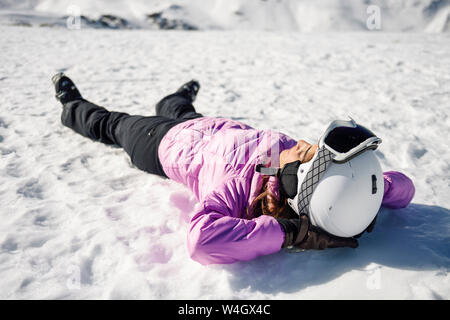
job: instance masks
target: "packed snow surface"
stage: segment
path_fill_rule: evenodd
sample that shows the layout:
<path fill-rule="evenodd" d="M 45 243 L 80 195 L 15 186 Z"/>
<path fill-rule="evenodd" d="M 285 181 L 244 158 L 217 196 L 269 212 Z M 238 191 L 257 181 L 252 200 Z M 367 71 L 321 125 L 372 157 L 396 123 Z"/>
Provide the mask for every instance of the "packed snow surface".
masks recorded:
<path fill-rule="evenodd" d="M 136 30 L 76 30 L 1 26 L 0 50 L 0 298 L 7 299 L 326 299 L 450 299 L 450 175 L 450 118 L 450 34 L 333 33 L 315 34 L 219 31 L 183 32 Z M 132 114 L 153 115 L 155 102 L 194 77 L 202 86 L 195 106 L 204 115 L 229 117 L 262 129 L 278 129 L 294 138 L 315 142 L 329 122 L 336 118 L 344 119 L 349 115 L 378 134 L 384 140 L 377 153 L 385 171 L 399 170 L 411 177 L 416 187 L 416 194 L 410 207 L 399 210 L 381 209 L 374 233 L 362 236 L 358 249 L 335 249 L 297 253 L 281 252 L 246 262 L 205 267 L 190 259 L 186 248 L 187 216 L 194 206 L 195 199 L 187 188 L 174 182 L 144 173 L 132 166 L 127 155 L 121 149 L 90 141 L 60 124 L 61 107 L 55 99 L 50 77 L 62 70 L 74 80 L 84 97 L 107 108 Z"/>

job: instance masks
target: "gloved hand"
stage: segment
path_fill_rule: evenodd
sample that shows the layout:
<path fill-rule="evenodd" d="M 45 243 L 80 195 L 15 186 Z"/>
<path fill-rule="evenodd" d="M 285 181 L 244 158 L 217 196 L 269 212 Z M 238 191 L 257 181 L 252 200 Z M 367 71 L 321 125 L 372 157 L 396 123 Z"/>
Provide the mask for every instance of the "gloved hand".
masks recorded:
<path fill-rule="evenodd" d="M 322 250 L 328 248 L 348 247 L 353 248 L 358 247 L 358 241 L 353 238 L 346 238 L 334 236 L 310 224 L 308 217 L 305 215 L 301 215 L 300 219 L 277 219 L 285 233 L 285 240 L 282 247 L 284 248 L 292 246 L 298 248 L 307 250 L 310 249 Z"/>

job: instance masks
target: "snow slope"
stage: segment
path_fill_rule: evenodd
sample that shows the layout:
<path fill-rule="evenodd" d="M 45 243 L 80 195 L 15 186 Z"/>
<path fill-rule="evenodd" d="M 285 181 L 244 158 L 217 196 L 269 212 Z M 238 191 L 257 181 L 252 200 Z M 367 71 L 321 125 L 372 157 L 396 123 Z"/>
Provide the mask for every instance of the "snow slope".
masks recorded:
<path fill-rule="evenodd" d="M 308 32 L 329 31 L 368 31 L 366 23 L 373 11 L 368 10 L 369 6 L 377 6 L 380 10 L 381 31 L 408 32 L 450 32 L 450 0 L 404 0 L 400 1 L 380 0 L 240 0 L 117 0 L 0 0 L 0 20 L 5 24 L 17 23 L 17 21 L 33 24 L 35 16 L 39 21 L 45 14 L 51 22 L 57 17 L 68 15 L 73 6 L 79 8 L 81 14 L 93 18 L 106 14 L 110 14 L 122 17 L 129 20 L 135 25 L 144 28 L 150 27 L 145 16 L 157 12 L 162 12 L 164 17 L 171 19 L 180 19 L 201 29 L 296 31 Z"/>
<path fill-rule="evenodd" d="M 131 299 L 329 299 L 450 299 L 450 293 L 450 174 L 449 132 L 450 88 L 450 35 L 355 33 L 312 34 L 255 32 L 183 32 L 136 30 L 71 30 L 0 26 L 0 155 L 0 299 Z M 50 77 L 57 71 L 64 71 L 74 80 L 85 97 L 108 108 L 133 114 L 154 114 L 154 103 L 195 76 L 203 85 L 195 105 L 205 115 L 230 117 L 260 128 L 278 129 L 293 137 L 315 142 L 329 121 L 349 115 L 366 125 L 384 139 L 378 153 L 384 170 L 399 170 L 410 176 L 416 184 L 416 196 L 408 208 L 400 210 L 382 209 L 374 233 L 361 237 L 359 249 L 338 249 L 297 253 L 282 252 L 248 262 L 204 267 L 189 258 L 186 247 L 187 224 L 185 218 L 196 202 L 186 187 L 142 172 L 132 167 L 126 154 L 120 149 L 93 142 L 74 133 L 60 123 L 60 106 L 55 99 Z"/>

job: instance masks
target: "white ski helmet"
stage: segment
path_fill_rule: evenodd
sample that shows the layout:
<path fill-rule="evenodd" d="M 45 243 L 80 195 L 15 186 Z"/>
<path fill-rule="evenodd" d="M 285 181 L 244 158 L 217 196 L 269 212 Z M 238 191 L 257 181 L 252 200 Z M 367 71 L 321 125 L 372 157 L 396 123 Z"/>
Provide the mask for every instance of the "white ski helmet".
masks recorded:
<path fill-rule="evenodd" d="M 306 163 L 297 161 L 286 164 L 283 168 L 267 168 L 260 165 L 255 169 L 263 174 L 278 176 L 280 183 L 280 192 L 286 196 L 288 203 L 298 215 L 304 214 L 308 215 L 311 223 L 329 233 L 341 237 L 350 237 L 360 234 L 366 229 L 376 216 L 381 205 L 384 189 L 384 182 L 381 166 L 374 152 L 382 140 L 369 130 L 351 119 L 350 121 L 336 120 L 329 125 L 319 141 L 319 147 L 312 160 Z"/>
<path fill-rule="evenodd" d="M 373 150 L 368 150 L 344 163 L 337 163 L 331 162 L 321 177 L 315 188 L 309 201 L 308 215 L 312 224 L 334 235 L 342 237 L 352 237 L 364 231 L 374 219 L 380 208 L 384 191 L 384 184 L 381 166 Z M 314 158 L 307 163 L 301 164 L 299 168 L 298 181 L 303 181 L 319 153 L 317 152 Z M 293 199 L 288 199 L 289 205 L 298 213 L 298 200 L 299 194 Z"/>

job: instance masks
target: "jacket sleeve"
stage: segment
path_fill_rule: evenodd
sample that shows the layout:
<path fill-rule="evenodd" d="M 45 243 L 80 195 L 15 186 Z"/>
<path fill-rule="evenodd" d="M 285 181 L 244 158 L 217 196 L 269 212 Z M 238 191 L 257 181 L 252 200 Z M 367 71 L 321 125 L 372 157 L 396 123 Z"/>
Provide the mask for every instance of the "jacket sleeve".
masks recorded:
<path fill-rule="evenodd" d="M 267 255 L 280 251 L 284 240 L 284 233 L 275 218 L 265 215 L 252 219 L 244 219 L 247 200 L 245 190 L 245 181 L 239 178 L 229 180 L 207 196 L 199 206 L 190 223 L 188 238 L 188 248 L 191 258 L 204 265 L 211 264 L 227 264 L 239 261 L 250 260 L 262 255 Z"/>
<path fill-rule="evenodd" d="M 395 209 L 407 207 L 406 206 L 410 203 L 414 196 L 415 192 L 415 188 L 412 180 L 402 173 L 395 171 L 389 171 L 383 173 L 384 179 L 384 194 L 382 202 L 382 206 Z"/>

